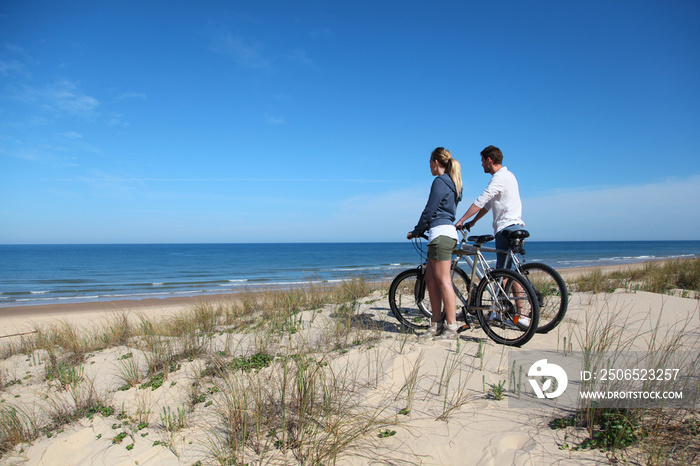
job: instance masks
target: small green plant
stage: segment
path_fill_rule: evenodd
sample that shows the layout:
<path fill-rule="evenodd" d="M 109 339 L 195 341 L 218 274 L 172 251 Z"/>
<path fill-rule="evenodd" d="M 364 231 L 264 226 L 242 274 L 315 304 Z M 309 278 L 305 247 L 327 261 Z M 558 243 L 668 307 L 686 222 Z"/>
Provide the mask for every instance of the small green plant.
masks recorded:
<path fill-rule="evenodd" d="M 567 450 L 571 449 L 571 447 L 568 442 L 568 435 L 565 435 L 563 444 L 559 446 L 559 449 L 562 450 Z"/>
<path fill-rule="evenodd" d="M 164 372 L 159 372 L 152 376 L 150 380 L 140 386 L 143 390 L 150 387 L 153 390 L 160 388 L 163 384 L 165 380 L 165 376 Z"/>
<path fill-rule="evenodd" d="M 274 357 L 262 352 L 258 352 L 247 358 L 242 357 L 234 358 L 231 363 L 231 368 L 234 370 L 240 370 L 244 371 L 259 370 L 270 365 Z"/>
<path fill-rule="evenodd" d="M 595 447 L 604 448 L 608 449 L 613 448 L 626 447 L 635 443 L 640 439 L 641 432 L 639 422 L 636 416 L 628 410 L 603 410 L 599 424 L 600 430 L 594 435 L 593 440 Z"/>
<path fill-rule="evenodd" d="M 174 413 L 169 407 L 163 407 L 163 411 L 160 416 L 162 425 L 165 430 L 171 432 L 171 433 L 180 431 L 187 426 L 186 408 L 183 406 L 178 407 Z"/>
<path fill-rule="evenodd" d="M 700 419 L 699 419 L 695 417 L 694 417 L 683 420 L 683 424 L 686 425 L 691 435 L 696 436 L 700 436 Z"/>
<path fill-rule="evenodd" d="M 125 432 L 121 432 L 113 438 L 112 443 L 115 444 L 121 444 L 124 439 L 128 434 Z"/>
<path fill-rule="evenodd" d="M 84 370 L 82 366 L 73 364 L 68 361 L 62 361 L 55 365 L 47 365 L 46 379 L 58 382 L 59 386 L 62 390 L 67 390 L 69 387 L 74 386 L 83 380 Z"/>
<path fill-rule="evenodd" d="M 560 418 L 556 418 L 551 421 L 549 425 L 553 429 L 563 429 L 574 426 L 578 425 L 580 422 L 577 416 L 570 416 L 568 417 Z"/>
<path fill-rule="evenodd" d="M 500 401 L 503 399 L 505 390 L 504 389 L 507 380 L 503 380 L 496 384 L 489 384 L 491 394 L 495 400 Z"/>
<path fill-rule="evenodd" d="M 108 417 L 112 415 L 115 411 L 114 407 L 110 406 L 104 406 L 100 404 L 95 405 L 90 407 L 86 410 L 85 415 L 88 419 L 93 419 L 95 414 L 99 414 L 104 417 Z"/>
<path fill-rule="evenodd" d="M 393 430 L 385 429 L 378 434 L 379 438 L 387 438 L 395 435 L 397 432 Z"/>

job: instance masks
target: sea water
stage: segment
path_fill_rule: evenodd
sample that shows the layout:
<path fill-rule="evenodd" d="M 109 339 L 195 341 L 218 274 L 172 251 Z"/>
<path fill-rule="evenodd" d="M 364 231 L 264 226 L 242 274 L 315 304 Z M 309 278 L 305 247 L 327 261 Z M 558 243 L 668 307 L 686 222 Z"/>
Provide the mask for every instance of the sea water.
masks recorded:
<path fill-rule="evenodd" d="M 398 243 L 352 243 L 228 244 L 126 244 L 104 245 L 0 245 L 0 307 L 74 302 L 175 297 L 232 292 L 251 289 L 289 287 L 310 283 L 332 283 L 359 277 L 371 280 L 390 279 L 402 270 L 417 266 L 423 259 L 411 241 Z M 562 242 L 544 242 L 530 241 L 525 244 L 527 262 L 544 262 L 558 269 L 574 267 L 620 264 L 676 257 L 692 257 L 700 254 L 700 241 Z M 496 258 L 487 256 L 492 263 Z"/>

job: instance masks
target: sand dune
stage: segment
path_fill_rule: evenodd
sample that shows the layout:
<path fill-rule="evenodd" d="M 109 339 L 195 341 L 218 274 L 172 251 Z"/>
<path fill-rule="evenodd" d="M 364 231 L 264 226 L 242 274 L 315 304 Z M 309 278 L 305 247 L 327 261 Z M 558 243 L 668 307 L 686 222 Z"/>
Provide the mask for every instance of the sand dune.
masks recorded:
<path fill-rule="evenodd" d="M 336 394 L 339 411 L 328 415 L 329 426 L 333 418 L 339 437 L 329 436 L 330 427 L 307 426 L 314 443 L 306 449 L 280 449 L 280 433 L 273 429 L 260 433 L 257 441 L 229 455 L 237 461 L 266 464 L 297 464 L 313 456 L 313 449 L 332 449 L 342 435 L 352 439 L 337 456 L 337 464 L 464 464 L 485 465 L 568 464 L 600 464 L 608 462 L 607 454 L 598 450 L 575 451 L 567 447 L 586 432 L 552 430 L 547 423 L 560 413 L 545 408 L 520 410 L 509 405 L 507 392 L 504 400 L 496 400 L 490 387 L 508 379 L 508 355 L 524 351 L 558 352 L 566 346 L 578 351 L 592 322 L 616 316 L 624 320 L 624 335 L 648 335 L 651 328 L 661 333 L 684 321 L 690 349 L 697 352 L 699 313 L 698 300 L 643 292 L 602 294 L 573 293 L 567 316 L 559 327 L 547 335 L 537 335 L 522 349 L 494 345 L 479 328 L 463 333 L 458 341 L 420 341 L 416 336 L 400 333 L 396 319 L 391 318 L 385 290 L 360 299 L 359 306 L 352 311 L 353 328 L 338 331 L 339 305 L 328 305 L 319 310 L 301 312 L 295 318 L 295 331 L 282 336 L 258 331 L 214 331 L 201 336 L 208 355 L 248 356 L 258 351 L 296 355 L 261 370 L 224 378 L 203 375 L 213 359 L 202 356 L 185 358 L 169 369 L 160 387 L 123 389 L 127 367 L 137 372 L 140 386 L 150 379 L 145 375 L 151 356 L 143 343 L 130 342 L 89 353 L 82 364 L 82 382 L 63 390 L 55 380 L 46 382 L 47 351 L 14 355 L 0 362 L 4 390 L 0 394 L 3 406 L 19 406 L 40 424 L 50 424 L 50 414 L 79 400 L 92 394 L 114 408 L 114 412 L 96 412 L 90 418 L 83 416 L 58 428 L 44 431 L 30 444 L 21 444 L 3 455 L 1 464 L 54 465 L 100 464 L 119 465 L 166 465 L 218 464 L 227 427 L 223 419 L 237 390 L 250 390 L 246 411 L 269 400 L 268 410 L 275 408 L 279 377 L 294 373 L 299 378 L 301 356 L 319 377 L 313 382 Z M 168 318 L 194 307 L 197 300 L 170 302 L 132 302 L 90 304 L 71 307 L 13 310 L 0 318 L 2 335 L 25 332 L 59 323 L 97 333 L 107 321 L 125 315 L 137 322 L 141 314 L 153 319 Z M 648 350 L 648 338 L 633 338 L 635 349 Z M 213 307 L 231 297 L 204 297 Z M 0 343 L 18 342 L 19 336 L 3 338 Z M 172 348 L 182 343 L 172 340 Z"/>

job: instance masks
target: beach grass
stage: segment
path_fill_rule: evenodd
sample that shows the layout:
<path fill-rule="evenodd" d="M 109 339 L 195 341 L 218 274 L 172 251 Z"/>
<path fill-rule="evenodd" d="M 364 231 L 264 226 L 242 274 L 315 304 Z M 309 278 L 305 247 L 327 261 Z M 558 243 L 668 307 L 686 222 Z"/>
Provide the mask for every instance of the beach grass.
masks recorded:
<path fill-rule="evenodd" d="M 566 445 L 573 450 L 598 449 L 605 451 L 611 462 L 628 462 L 632 464 L 662 465 L 667 464 L 696 464 L 700 459 L 700 429 L 695 428 L 700 417 L 696 406 L 698 390 L 697 376 L 700 372 L 700 336 L 697 325 L 697 312 L 681 318 L 670 324 L 661 322 L 661 316 L 665 310 L 663 304 L 660 315 L 646 314 L 635 308 L 625 310 L 610 304 L 607 297 L 600 300 L 598 305 L 590 306 L 573 337 L 584 355 L 584 369 L 595 367 L 615 367 L 617 356 L 624 354 L 642 354 L 642 359 L 636 365 L 647 370 L 662 372 L 673 366 L 690 381 L 682 385 L 685 395 L 691 395 L 685 405 L 647 406 L 642 402 L 631 408 L 605 407 L 590 399 L 580 399 L 578 410 L 564 417 L 554 417 L 549 425 L 554 429 L 583 428 L 586 434 L 574 445 Z M 626 283 L 635 282 L 647 282 L 657 292 L 675 287 L 676 277 L 697 267 L 692 261 L 675 261 L 661 266 L 653 264 L 628 277 L 623 277 L 619 271 L 611 274 L 613 280 L 622 280 Z M 631 380 L 618 380 L 609 385 L 607 389 L 619 392 L 638 390 Z M 657 391 L 680 388 L 670 381 L 664 384 L 650 382 L 643 387 L 648 390 Z M 597 281 L 601 275 L 594 271 L 583 279 L 586 284 L 593 276 Z M 583 382 L 581 390 L 593 389 L 595 381 Z M 598 293 L 605 291 L 597 287 L 586 291 Z M 664 270 L 669 276 L 663 277 Z"/>
<path fill-rule="evenodd" d="M 676 289 L 686 297 L 700 297 L 700 257 L 690 259 L 676 259 L 658 262 L 654 261 L 646 262 L 642 268 L 635 268 L 613 271 L 605 273 L 599 267 L 588 272 L 567 280 L 567 284 L 573 291 L 584 292 L 612 292 L 618 289 L 626 289 L 630 291 L 647 291 L 655 293 L 668 293 Z"/>
<path fill-rule="evenodd" d="M 243 293 L 228 301 L 219 303 L 203 302 L 176 316 L 159 320 L 144 314 L 115 313 L 102 325 L 89 331 L 64 323 L 38 328 L 32 335 L 7 343 L 2 349 L 2 358 L 23 358 L 44 369 L 41 407 L 19 403 L 0 404 L 0 452 L 7 452 L 16 445 L 30 443 L 42 435 L 50 436 L 84 416 L 104 412 L 104 407 L 111 406 L 116 393 L 136 390 L 138 408 L 128 416 L 145 426 L 157 413 L 160 422 L 150 427 L 159 429 L 162 439 L 157 443 L 173 449 L 175 434 L 190 427 L 193 411 L 201 405 L 217 407 L 219 428 L 207 429 L 209 456 L 222 464 L 243 463 L 246 458 L 262 458 L 268 455 L 297 458 L 302 463 L 317 464 L 331 462 L 375 427 L 388 425 L 381 408 L 371 411 L 360 407 L 356 373 L 348 375 L 349 368 L 332 368 L 321 354 L 332 352 L 340 355 L 346 348 L 361 345 L 378 337 L 379 324 L 358 315 L 358 301 L 387 284 L 371 284 L 361 278 L 326 287 L 313 286 Z M 93 379 L 85 374 L 85 363 L 94 355 L 115 347 L 122 348 L 115 362 L 117 387 L 98 393 Z M 186 364 L 199 364 L 186 379 L 188 398 L 180 405 L 169 405 L 155 414 L 142 394 L 172 387 L 183 380 L 178 376 Z M 320 308 L 332 307 L 329 318 L 310 336 L 300 336 L 301 328 L 313 326 Z M 3 372 L 3 388 L 22 381 Z M 120 443 L 130 434 L 126 431 L 114 437 Z"/>
<path fill-rule="evenodd" d="M 63 323 L 35 328 L 37 332 L 8 340 L 0 349 L 4 369 L 0 373 L 0 454 L 18 454 L 42 438 L 55 436 L 84 419 L 98 419 L 96 440 L 119 446 L 128 453 L 160 448 L 183 464 L 334 464 L 347 458 L 362 458 L 367 463 L 419 463 L 423 460 L 380 445 L 405 434 L 400 427 L 418 413 L 445 425 L 476 402 L 504 403 L 509 368 L 488 371 L 503 365 L 505 349 L 479 337 L 436 348 L 440 363 L 428 359 L 428 350 L 389 317 L 385 301 L 388 284 L 356 279 L 330 286 L 310 285 L 291 289 L 239 293 L 228 300 L 198 302 L 179 314 L 158 319 L 145 313 L 116 312 L 87 330 Z M 601 449 L 613 460 L 630 459 L 641 464 L 688 464 L 699 460 L 700 414 L 690 409 L 605 410 L 585 404 L 574 415 L 554 417 L 551 426 L 584 432 L 570 451 Z M 663 361 L 662 355 L 690 349 L 698 353 L 697 329 L 691 318 L 666 328 L 649 316 L 620 312 L 602 301 L 567 330 L 568 343 L 592 354 L 628 351 L 641 341 Z M 582 293 L 609 291 L 611 279 L 627 292 L 664 283 L 663 291 L 694 284 L 692 260 L 669 266 L 647 265 L 642 273 L 621 277 L 595 274 L 570 284 Z M 378 315 L 366 310 L 377 301 Z M 398 355 L 403 363 L 395 368 L 392 359 Z M 25 385 L 36 395 L 27 397 Z M 588 281 L 600 283 L 586 289 Z"/>

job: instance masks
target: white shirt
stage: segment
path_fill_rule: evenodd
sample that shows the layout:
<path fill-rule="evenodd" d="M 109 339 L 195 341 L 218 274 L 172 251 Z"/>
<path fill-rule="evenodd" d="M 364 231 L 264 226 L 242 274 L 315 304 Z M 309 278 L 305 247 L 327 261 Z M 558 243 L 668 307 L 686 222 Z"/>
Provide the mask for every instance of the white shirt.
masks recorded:
<path fill-rule="evenodd" d="M 508 171 L 507 167 L 503 166 L 492 177 L 487 187 L 476 200 L 474 204 L 481 209 L 485 207 L 493 211 L 493 224 L 494 232 L 497 232 L 508 226 L 515 225 L 520 225 L 524 226 L 522 219 L 522 207 L 517 180 L 513 174 Z"/>
<path fill-rule="evenodd" d="M 447 225 L 440 225 L 433 227 L 428 230 L 428 244 L 432 241 L 439 236 L 447 236 L 456 240 L 459 240 L 458 235 L 455 226 L 451 224 Z"/>

